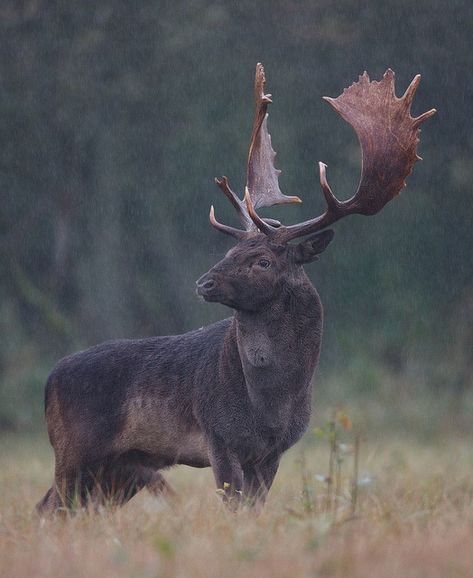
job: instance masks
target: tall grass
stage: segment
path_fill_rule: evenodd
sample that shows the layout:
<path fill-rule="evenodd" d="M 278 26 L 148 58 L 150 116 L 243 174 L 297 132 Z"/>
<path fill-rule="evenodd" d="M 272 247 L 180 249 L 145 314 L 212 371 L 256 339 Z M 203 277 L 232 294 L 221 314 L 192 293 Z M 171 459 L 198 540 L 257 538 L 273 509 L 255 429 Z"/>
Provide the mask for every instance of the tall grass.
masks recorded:
<path fill-rule="evenodd" d="M 470 439 L 458 431 L 442 433 L 428 443 L 407 433 L 381 436 L 378 429 L 368 428 L 361 437 L 359 452 L 349 446 L 356 442 L 357 422 L 351 430 L 341 426 L 341 414 L 330 413 L 315 426 L 329 433 L 321 436 L 318 430 L 309 432 L 304 440 L 286 455 L 265 509 L 259 517 L 245 509 L 235 514 L 225 510 L 215 490 L 211 472 L 182 467 L 168 472 L 167 477 L 177 491 L 179 497 L 169 505 L 142 492 L 121 510 L 104 510 L 98 515 L 79 514 L 67 520 L 38 521 L 32 515 L 33 506 L 52 481 L 53 456 L 43 435 L 34 439 L 10 435 L 0 438 L 0 577 L 146 577 L 239 578 L 319 576 L 326 578 L 397 577 L 470 578 L 473 574 L 473 447 Z M 336 437 L 330 437 L 335 422 Z M 331 474 L 330 488 L 327 479 Z"/>

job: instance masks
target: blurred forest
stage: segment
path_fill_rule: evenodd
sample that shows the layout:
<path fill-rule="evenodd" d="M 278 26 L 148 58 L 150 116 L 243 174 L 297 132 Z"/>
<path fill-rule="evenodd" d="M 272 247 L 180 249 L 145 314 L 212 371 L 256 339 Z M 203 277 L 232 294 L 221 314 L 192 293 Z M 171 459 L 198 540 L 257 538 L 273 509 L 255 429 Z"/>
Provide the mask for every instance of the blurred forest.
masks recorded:
<path fill-rule="evenodd" d="M 346 390 L 375 391 L 383 375 L 404 378 L 459 395 L 473 386 L 473 197 L 472 126 L 473 8 L 469 0 L 412 0 L 389 0 L 382 2 L 276 0 L 272 2 L 192 0 L 168 2 L 158 1 L 101 0 L 94 2 L 39 0 L 0 0 L 0 429 L 35 424 L 42 413 L 43 381 L 58 357 L 105 339 L 185 332 L 229 314 L 223 307 L 202 303 L 195 295 L 193 282 L 227 251 L 232 242 L 212 229 L 208 221 L 209 205 L 214 202 L 219 220 L 233 223 L 236 217 L 212 178 L 226 174 L 235 190 L 242 191 L 253 112 L 253 78 L 256 61 L 265 63 L 269 90 L 274 98 L 269 121 L 283 193 L 302 197 L 301 206 L 276 208 L 267 213 L 288 223 L 313 217 L 324 209 L 315 161 L 326 161 L 331 185 L 340 198 L 348 198 L 357 187 L 361 153 L 354 133 L 320 97 L 337 95 L 366 69 L 377 80 L 389 66 L 395 71 L 399 96 L 417 72 L 424 76 L 414 103 L 414 115 L 435 107 L 439 113 L 424 126 L 419 153 L 425 160 L 417 164 L 404 192 L 374 218 L 352 217 L 337 224 L 335 241 L 318 264 L 307 267 L 327 310 L 321 379 L 343 374 Z"/>

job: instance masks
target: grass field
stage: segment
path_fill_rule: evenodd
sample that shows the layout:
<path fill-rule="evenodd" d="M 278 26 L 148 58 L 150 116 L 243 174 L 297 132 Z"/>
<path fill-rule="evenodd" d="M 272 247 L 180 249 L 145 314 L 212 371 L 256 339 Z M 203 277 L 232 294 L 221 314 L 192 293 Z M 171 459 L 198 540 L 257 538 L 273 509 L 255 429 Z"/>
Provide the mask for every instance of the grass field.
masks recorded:
<path fill-rule="evenodd" d="M 233 514 L 224 509 L 215 491 L 211 471 L 180 467 L 167 473 L 167 478 L 178 492 L 178 499 L 170 505 L 143 492 L 122 509 L 94 515 L 81 513 L 67 520 L 38 521 L 32 515 L 33 507 L 51 483 L 53 458 L 44 433 L 34 438 L 10 434 L 0 437 L 0 577 L 145 577 L 254 578 L 259 577 L 422 578 L 470 578 L 473 574 L 473 446 L 470 435 L 451 427 L 429 436 L 413 433 L 401 420 L 396 431 L 385 433 L 378 427 L 368 426 L 361 445 L 356 513 L 352 515 L 352 456 L 348 452 L 344 458 L 337 499 L 327 508 L 327 486 L 323 479 L 327 472 L 328 456 L 327 441 L 311 433 L 285 456 L 265 509 L 259 517 L 245 510 Z M 348 445 L 353 439 L 353 430 L 341 433 Z"/>

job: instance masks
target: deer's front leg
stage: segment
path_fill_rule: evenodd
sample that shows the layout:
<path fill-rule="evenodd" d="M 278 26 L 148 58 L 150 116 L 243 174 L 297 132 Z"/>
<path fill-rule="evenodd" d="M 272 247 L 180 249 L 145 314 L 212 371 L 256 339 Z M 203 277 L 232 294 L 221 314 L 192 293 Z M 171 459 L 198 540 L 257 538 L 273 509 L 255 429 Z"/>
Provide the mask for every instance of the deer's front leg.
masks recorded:
<path fill-rule="evenodd" d="M 237 509 L 241 501 L 243 481 L 243 471 L 240 463 L 236 455 L 219 439 L 212 439 L 210 445 L 210 460 L 218 490 L 223 491 L 223 501 L 232 509 Z"/>
<path fill-rule="evenodd" d="M 265 501 L 278 469 L 279 465 L 280 457 L 278 456 L 257 464 L 245 465 L 243 470 L 244 474 L 243 495 L 245 500 L 251 505 L 261 507 Z"/>

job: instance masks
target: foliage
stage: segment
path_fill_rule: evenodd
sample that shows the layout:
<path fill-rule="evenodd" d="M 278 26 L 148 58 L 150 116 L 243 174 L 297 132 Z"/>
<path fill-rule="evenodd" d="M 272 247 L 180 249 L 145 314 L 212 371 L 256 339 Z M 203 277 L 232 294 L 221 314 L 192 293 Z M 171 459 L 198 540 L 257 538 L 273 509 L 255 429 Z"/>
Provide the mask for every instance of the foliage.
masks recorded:
<path fill-rule="evenodd" d="M 200 0 L 189 2 L 102 0 L 94 4 L 39 0 L 5 0 L 0 7 L 1 92 L 0 111 L 0 332 L 0 380 L 6 389 L 51 366 L 55 359 L 79 347 L 110 338 L 182 332 L 226 315 L 225 309 L 200 303 L 193 293 L 194 282 L 229 246 L 229 241 L 210 229 L 207 208 L 215 202 L 220 216 L 230 222 L 235 217 L 213 184 L 213 177 L 227 173 L 234 188 L 242 189 L 252 115 L 252 78 L 256 61 L 264 61 L 274 102 L 270 122 L 284 193 L 302 195 L 303 206 L 276 208 L 271 215 L 288 223 L 318 214 L 323 206 L 315 172 L 315 160 L 326 161 L 333 190 L 346 198 L 354 190 L 359 169 L 359 148 L 351 131 L 321 100 L 323 94 L 335 96 L 366 68 L 375 79 L 389 66 L 396 71 L 399 95 L 417 71 L 424 75 L 413 112 L 436 107 L 439 115 L 424 128 L 420 152 L 426 161 L 417 165 L 404 193 L 374 219 L 353 218 L 336 226 L 337 238 L 330 251 L 310 271 L 326 305 L 325 372 L 344 366 L 355 381 L 375 380 L 379 366 L 395 374 L 417 372 L 425 380 L 462 391 L 471 382 L 473 287 L 471 113 L 472 20 L 468 1 L 452 0 L 447 13 L 441 0 L 395 1 L 362 4 L 353 0 L 265 3 Z"/>

